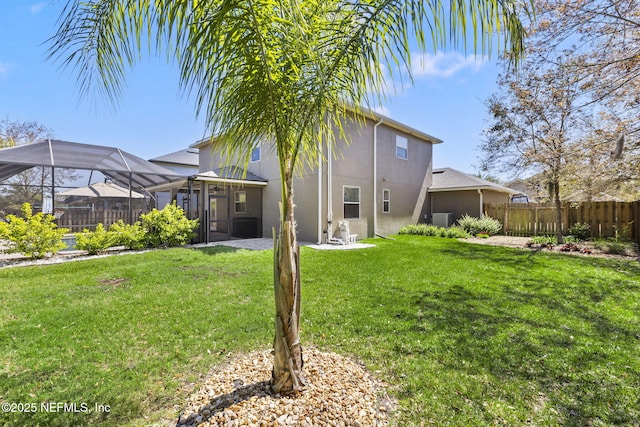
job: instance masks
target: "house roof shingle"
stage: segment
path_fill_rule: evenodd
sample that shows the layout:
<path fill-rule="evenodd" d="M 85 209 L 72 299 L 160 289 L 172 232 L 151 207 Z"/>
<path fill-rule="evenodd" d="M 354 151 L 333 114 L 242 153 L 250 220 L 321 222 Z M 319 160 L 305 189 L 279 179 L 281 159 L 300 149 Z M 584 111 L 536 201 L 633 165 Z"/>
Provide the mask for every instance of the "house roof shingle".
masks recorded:
<path fill-rule="evenodd" d="M 519 191 L 495 183 L 478 177 L 473 176 L 451 168 L 433 169 L 433 180 L 429 192 L 438 192 L 462 190 L 488 189 L 502 193 L 513 194 L 519 194 Z"/>
<path fill-rule="evenodd" d="M 169 163 L 179 165 L 193 166 L 196 167 L 199 165 L 199 150 L 196 148 L 188 148 L 186 149 L 167 154 L 148 160 L 154 163 Z"/>

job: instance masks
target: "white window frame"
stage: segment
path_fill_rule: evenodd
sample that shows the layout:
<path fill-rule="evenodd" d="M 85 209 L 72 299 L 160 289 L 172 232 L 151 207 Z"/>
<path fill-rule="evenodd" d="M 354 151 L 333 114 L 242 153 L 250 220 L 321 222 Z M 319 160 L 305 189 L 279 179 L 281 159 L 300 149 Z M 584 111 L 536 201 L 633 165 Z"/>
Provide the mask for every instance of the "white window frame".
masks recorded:
<path fill-rule="evenodd" d="M 390 189 L 383 189 L 382 204 L 382 209 L 383 213 L 390 213 Z"/>
<path fill-rule="evenodd" d="M 261 145 L 259 145 L 253 149 L 250 154 L 250 159 L 251 163 L 255 163 L 260 161 L 261 159 Z M 257 157 L 255 160 L 254 157 L 254 153 L 257 153 Z"/>
<path fill-rule="evenodd" d="M 404 137 L 400 135 L 396 135 L 396 157 L 400 159 L 407 160 L 408 160 L 408 138 Z"/>
<path fill-rule="evenodd" d="M 234 194 L 234 213 L 246 213 L 247 202 L 246 195 L 246 191 L 235 191 Z M 238 198 L 239 195 L 244 195 L 244 203 L 243 201 L 239 201 Z M 244 205 L 244 209 L 243 210 L 239 210 L 238 208 L 239 204 Z"/>
<path fill-rule="evenodd" d="M 360 219 L 361 207 L 361 188 L 358 186 L 354 186 L 344 185 L 343 188 L 343 215 L 344 219 Z M 358 193 L 358 201 L 356 202 L 346 201 L 345 198 L 346 193 L 345 192 L 346 189 L 357 189 Z M 345 214 L 345 209 L 346 205 L 357 205 L 358 207 L 358 216 L 356 217 L 347 217 Z"/>

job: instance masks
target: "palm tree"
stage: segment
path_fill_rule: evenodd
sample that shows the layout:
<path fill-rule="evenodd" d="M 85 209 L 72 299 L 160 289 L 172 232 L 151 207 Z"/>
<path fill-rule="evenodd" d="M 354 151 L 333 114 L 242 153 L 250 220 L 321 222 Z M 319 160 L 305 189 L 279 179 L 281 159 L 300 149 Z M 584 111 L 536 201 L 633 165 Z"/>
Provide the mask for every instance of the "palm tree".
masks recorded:
<path fill-rule="evenodd" d="M 450 38 L 456 43 L 467 41 L 467 28 L 472 28 L 474 47 L 486 52 L 492 45 L 491 35 L 502 33 L 503 48 L 517 58 L 522 54 L 524 31 L 518 16 L 522 8 L 517 0 L 452 0 L 446 5 L 441 1 L 357 0 L 76 0 L 67 2 L 57 32 L 51 39 L 50 56 L 73 68 L 79 74 L 80 91 L 100 90 L 110 100 L 118 99 L 128 66 L 133 66 L 142 52 L 164 53 L 181 68 L 181 90 L 196 97 L 196 114 L 204 114 L 216 146 L 222 149 L 227 159 L 248 159 L 252 149 L 265 139 L 274 142 L 280 166 L 282 200 L 280 206 L 280 225 L 274 243 L 274 279 L 276 310 L 272 390 L 283 393 L 298 390 L 304 383 L 299 335 L 300 307 L 299 251 L 295 231 L 293 182 L 294 174 L 306 164 L 317 164 L 321 144 L 333 144 L 335 131 L 344 136 L 343 125 L 347 117 L 365 120 L 360 107 L 383 101 L 385 70 L 399 70 L 410 75 L 412 50 L 426 52 L 428 35 L 433 49 L 443 47 Z"/>

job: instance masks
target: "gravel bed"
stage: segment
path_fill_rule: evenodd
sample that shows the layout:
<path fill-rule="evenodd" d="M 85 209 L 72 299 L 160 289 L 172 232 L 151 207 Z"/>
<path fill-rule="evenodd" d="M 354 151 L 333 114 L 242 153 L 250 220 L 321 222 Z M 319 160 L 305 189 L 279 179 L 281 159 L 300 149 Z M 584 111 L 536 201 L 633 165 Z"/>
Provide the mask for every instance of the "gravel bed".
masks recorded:
<path fill-rule="evenodd" d="M 107 249 L 104 253 L 96 255 L 87 255 L 85 251 L 76 250 L 70 251 L 61 251 L 54 255 L 39 259 L 31 259 L 26 257 L 21 254 L 4 254 L 0 249 L 0 268 L 4 268 L 39 265 L 47 265 L 101 258 L 109 256 L 123 256 L 141 253 L 157 249 L 138 250 L 138 251 L 127 250 L 123 247 L 116 247 Z"/>
<path fill-rule="evenodd" d="M 472 237 L 461 240 L 467 241 L 472 243 L 488 245 L 495 246 L 501 246 L 517 248 L 525 248 L 527 242 L 531 241 L 531 237 L 504 236 L 502 235 L 496 235 L 486 238 L 482 238 Z"/>
<path fill-rule="evenodd" d="M 272 352 L 268 350 L 239 355 L 223 365 L 214 368 L 197 391 L 190 396 L 176 424 L 177 427 L 206 426 L 251 426 L 258 427 L 293 426 L 308 427 L 341 426 L 380 427 L 389 425 L 388 413 L 396 407 L 385 391 L 383 383 L 370 374 L 361 364 L 333 353 L 327 353 L 305 346 L 303 355 L 306 386 L 295 396 L 282 396 L 271 392 L 269 384 L 273 362 Z"/>
<path fill-rule="evenodd" d="M 612 254 L 606 253 L 601 250 L 597 249 L 589 242 L 582 242 L 575 245 L 585 251 L 577 251 L 563 252 L 561 249 L 563 245 L 554 245 L 551 247 L 544 247 L 539 245 L 527 246 L 528 242 L 532 242 L 532 237 L 523 237 L 511 236 L 495 235 L 487 238 L 481 238 L 473 237 L 462 240 L 472 243 L 494 246 L 500 246 L 524 249 L 534 251 L 538 251 L 542 250 L 556 253 L 592 257 L 621 259 L 628 260 L 636 260 L 640 261 L 640 250 L 635 254 L 630 253 L 626 254 Z"/>

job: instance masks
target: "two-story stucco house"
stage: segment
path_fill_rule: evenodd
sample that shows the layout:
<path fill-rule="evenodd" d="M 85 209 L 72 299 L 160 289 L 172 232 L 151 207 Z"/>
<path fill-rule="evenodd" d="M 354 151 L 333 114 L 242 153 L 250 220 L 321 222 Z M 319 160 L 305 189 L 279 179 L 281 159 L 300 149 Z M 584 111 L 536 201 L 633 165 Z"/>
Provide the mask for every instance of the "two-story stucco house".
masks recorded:
<path fill-rule="evenodd" d="M 298 240 L 323 243 L 340 237 L 346 221 L 351 235 L 357 235 L 357 239 L 395 233 L 404 225 L 431 220 L 428 192 L 432 179 L 432 146 L 443 141 L 377 113 L 369 112 L 365 123 L 349 122 L 345 128 L 350 136 L 350 145 L 339 138 L 333 150 L 323 147 L 323 160 L 319 160 L 316 167 L 308 168 L 294 180 L 295 215 L 297 222 Z M 183 192 L 197 202 L 198 212 L 190 212 L 191 218 L 200 217 L 201 226 L 199 240 L 206 241 L 250 237 L 271 237 L 273 227 L 277 227 L 281 186 L 277 158 L 273 145 L 265 142 L 253 151 L 248 165 L 224 165 L 215 146 L 215 139 L 206 139 L 191 145 L 199 150 L 199 173 L 183 183 Z"/>

